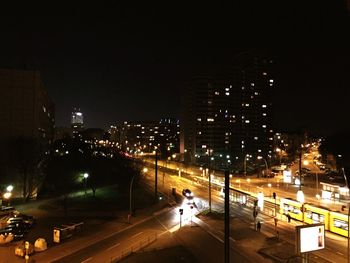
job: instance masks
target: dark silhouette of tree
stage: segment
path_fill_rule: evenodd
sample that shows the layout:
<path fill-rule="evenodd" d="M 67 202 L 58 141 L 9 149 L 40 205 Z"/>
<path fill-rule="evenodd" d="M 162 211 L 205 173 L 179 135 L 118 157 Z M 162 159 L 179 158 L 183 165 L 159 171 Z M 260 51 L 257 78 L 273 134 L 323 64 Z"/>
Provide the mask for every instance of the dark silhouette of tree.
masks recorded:
<path fill-rule="evenodd" d="M 35 182 L 39 173 L 39 167 L 42 160 L 44 156 L 43 146 L 37 138 L 31 137 L 14 137 L 9 142 L 9 156 L 11 164 L 13 167 L 17 168 L 21 176 L 22 190 L 23 199 L 27 200 L 32 197 L 32 194 L 35 187 Z"/>

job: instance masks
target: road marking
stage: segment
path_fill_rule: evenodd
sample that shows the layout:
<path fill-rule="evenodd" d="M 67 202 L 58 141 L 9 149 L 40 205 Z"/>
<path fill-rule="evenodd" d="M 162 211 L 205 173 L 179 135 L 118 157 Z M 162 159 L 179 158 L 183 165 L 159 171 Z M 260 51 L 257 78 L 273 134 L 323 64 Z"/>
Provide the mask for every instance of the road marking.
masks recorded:
<path fill-rule="evenodd" d="M 81 262 L 82 263 L 92 260 L 92 257 L 89 258 Z"/>
<path fill-rule="evenodd" d="M 344 254 L 338 251 L 336 253 L 343 256 Z"/>
<path fill-rule="evenodd" d="M 112 249 L 120 245 L 120 243 L 118 243 L 116 244 L 111 247 L 107 249 L 107 251 Z"/>
<path fill-rule="evenodd" d="M 208 233 L 213 237 L 222 243 L 223 243 L 225 242 L 216 235 L 211 232 L 212 231 L 207 230 Z"/>
<path fill-rule="evenodd" d="M 233 242 L 237 241 L 231 237 L 229 239 L 233 241 Z"/>
<path fill-rule="evenodd" d="M 143 233 L 144 232 L 140 232 L 136 234 L 131 237 L 132 238 L 133 238 Z"/>

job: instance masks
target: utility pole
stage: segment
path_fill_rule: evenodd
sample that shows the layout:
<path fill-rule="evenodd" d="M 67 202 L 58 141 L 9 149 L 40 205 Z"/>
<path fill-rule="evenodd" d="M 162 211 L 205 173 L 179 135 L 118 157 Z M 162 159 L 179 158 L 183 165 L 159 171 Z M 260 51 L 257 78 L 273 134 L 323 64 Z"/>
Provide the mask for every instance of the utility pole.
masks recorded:
<path fill-rule="evenodd" d="M 159 201 L 158 200 L 158 193 L 157 186 L 158 166 L 158 151 L 156 148 L 155 153 L 155 202 Z"/>
<path fill-rule="evenodd" d="M 229 198 L 229 190 L 230 184 L 229 180 L 230 180 L 229 174 L 229 170 L 226 170 L 225 173 L 225 202 L 224 200 L 225 204 L 224 206 L 225 210 L 224 217 L 225 215 L 224 232 L 225 230 L 224 240 L 224 253 L 225 263 L 229 263 L 229 253 L 230 255 L 229 246 L 230 239 L 229 241 L 230 233 L 230 222 L 229 224 L 230 217 Z"/>
<path fill-rule="evenodd" d="M 208 179 L 209 183 L 209 211 L 211 214 L 211 180 L 210 165 L 210 148 L 207 150 L 209 150 L 208 157 L 209 161 L 208 159 L 208 171 L 209 179 L 208 177 L 209 181 Z"/>
<path fill-rule="evenodd" d="M 299 179 L 300 183 L 299 186 L 299 190 L 301 190 L 301 174 L 302 170 L 301 172 L 302 164 L 302 146 L 300 146 L 299 159 Z"/>

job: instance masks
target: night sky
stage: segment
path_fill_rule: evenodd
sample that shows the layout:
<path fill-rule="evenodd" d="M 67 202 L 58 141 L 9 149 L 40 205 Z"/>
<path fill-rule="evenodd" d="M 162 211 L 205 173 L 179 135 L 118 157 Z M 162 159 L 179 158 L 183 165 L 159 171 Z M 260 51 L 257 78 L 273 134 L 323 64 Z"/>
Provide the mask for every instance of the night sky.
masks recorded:
<path fill-rule="evenodd" d="M 0 66 L 6 68 L 40 69 L 45 86 L 56 106 L 56 126 L 69 125 L 71 109 L 75 106 L 80 107 L 84 113 L 87 127 L 107 127 L 125 120 L 147 120 L 179 116 L 180 96 L 180 87 L 200 66 L 214 64 L 230 64 L 235 54 L 244 50 L 264 50 L 275 60 L 276 88 L 273 100 L 275 111 L 275 125 L 277 130 L 290 130 L 302 127 L 325 134 L 350 129 L 348 114 L 350 79 L 350 45 L 347 36 L 350 32 L 349 15 L 343 7 L 342 2 L 324 5 L 300 6 L 296 4 L 267 6 L 264 0 L 264 5 L 206 6 L 202 4 L 195 6 L 167 4 L 157 7 L 134 5 L 113 5 L 103 4 L 87 6 L 35 6 L 31 5 L 4 9 L 1 17 Z"/>

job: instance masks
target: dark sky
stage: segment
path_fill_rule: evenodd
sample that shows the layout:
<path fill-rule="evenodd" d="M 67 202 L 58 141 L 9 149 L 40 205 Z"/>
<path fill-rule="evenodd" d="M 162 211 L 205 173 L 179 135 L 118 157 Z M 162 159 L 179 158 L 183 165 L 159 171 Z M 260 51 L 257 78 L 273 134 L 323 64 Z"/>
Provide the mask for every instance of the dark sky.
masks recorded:
<path fill-rule="evenodd" d="M 0 67 L 39 69 L 47 89 L 56 106 L 56 126 L 69 125 L 71 108 L 78 105 L 84 113 L 87 127 L 105 127 L 126 120 L 158 119 L 164 117 L 178 117 L 180 101 L 180 85 L 202 64 L 230 64 L 236 53 L 253 47 L 269 52 L 276 62 L 276 91 L 274 97 L 276 128 L 285 130 L 303 127 L 328 133 L 350 128 L 350 123 L 347 119 L 350 83 L 350 59 L 349 42 L 346 38 L 350 31 L 348 15 L 341 2 L 303 6 L 296 4 L 268 6 L 268 0 L 259 5 L 237 4 L 233 6 L 199 4 L 195 6 L 167 4 L 154 7 L 144 4 L 115 5 L 105 4 L 101 1 L 92 5 L 79 5 L 45 6 L 15 6 L 2 10 L 1 18 Z"/>

